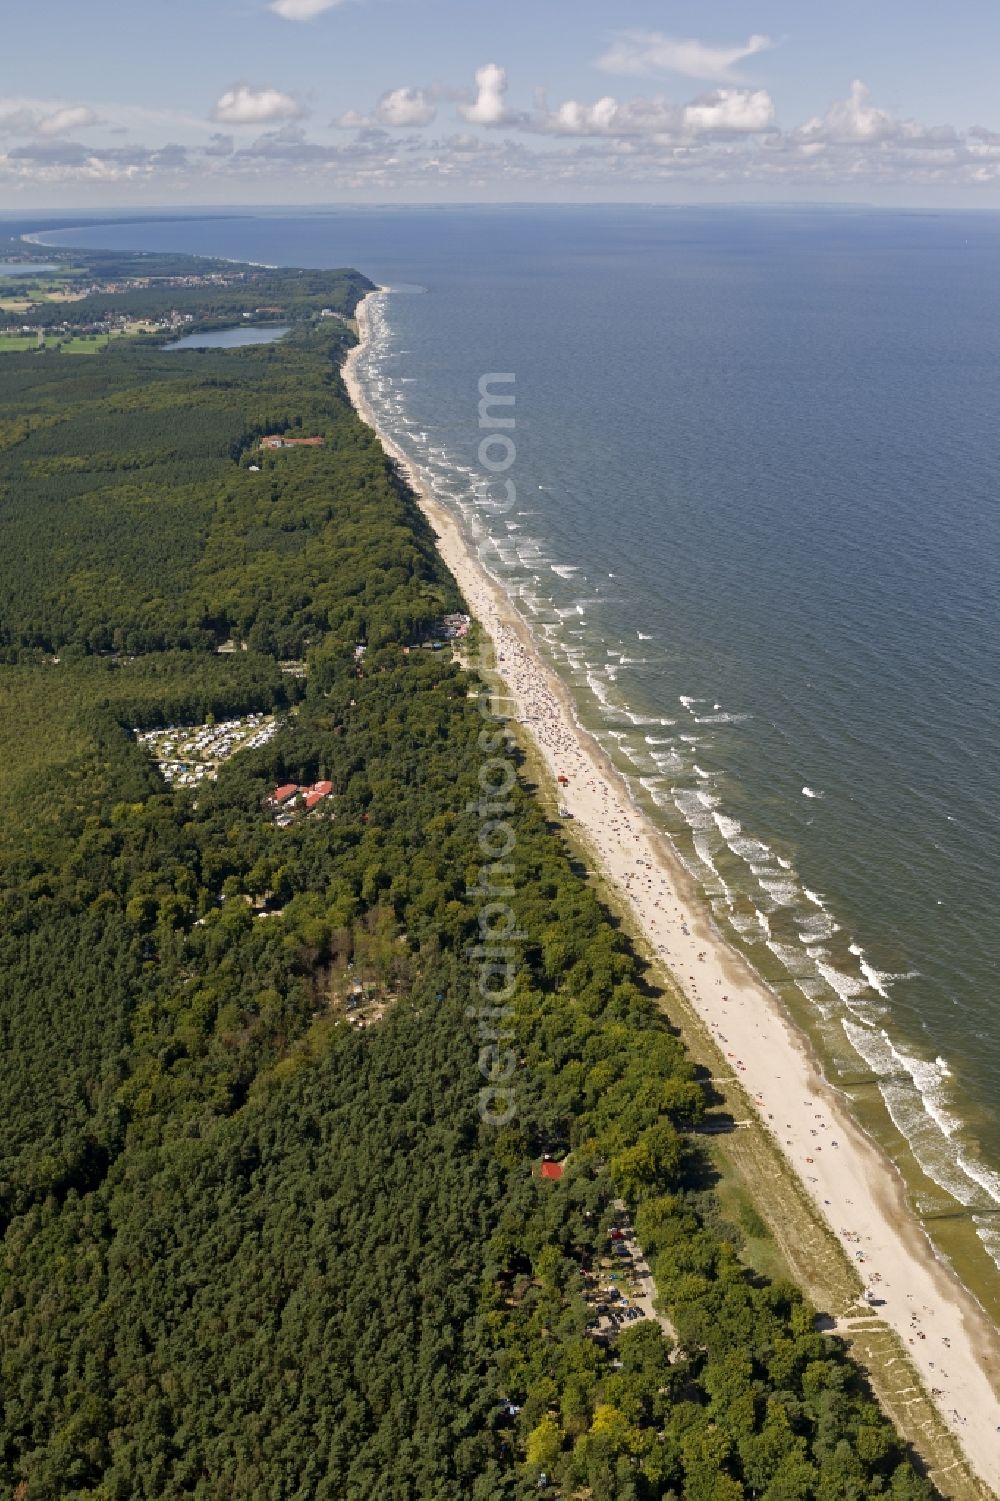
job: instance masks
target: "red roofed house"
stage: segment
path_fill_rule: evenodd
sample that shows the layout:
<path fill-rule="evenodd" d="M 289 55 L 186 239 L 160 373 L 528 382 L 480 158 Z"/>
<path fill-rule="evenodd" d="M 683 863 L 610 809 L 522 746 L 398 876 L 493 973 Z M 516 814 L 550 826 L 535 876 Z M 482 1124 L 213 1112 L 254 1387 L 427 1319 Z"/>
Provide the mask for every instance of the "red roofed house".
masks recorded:
<path fill-rule="evenodd" d="M 311 792 L 325 796 L 329 794 L 333 791 L 333 781 L 323 780 L 315 783 L 310 789 Z"/>
<path fill-rule="evenodd" d="M 305 799 L 305 805 L 307 809 L 312 809 L 316 804 L 327 796 L 332 790 L 332 783 L 327 781 L 317 783 L 307 791 Z"/>
<path fill-rule="evenodd" d="M 262 440 L 261 447 L 269 449 L 278 449 L 301 446 L 324 446 L 326 440 L 321 436 L 316 436 L 301 438 L 292 438 L 279 434 L 265 436 Z"/>
<path fill-rule="evenodd" d="M 298 784 L 284 784 L 276 789 L 272 797 L 271 801 L 276 804 L 285 804 L 299 789 Z"/>
<path fill-rule="evenodd" d="M 540 1176 L 546 1180 L 557 1181 L 563 1177 L 564 1173 L 564 1165 L 561 1163 L 546 1161 L 541 1164 L 540 1171 Z"/>

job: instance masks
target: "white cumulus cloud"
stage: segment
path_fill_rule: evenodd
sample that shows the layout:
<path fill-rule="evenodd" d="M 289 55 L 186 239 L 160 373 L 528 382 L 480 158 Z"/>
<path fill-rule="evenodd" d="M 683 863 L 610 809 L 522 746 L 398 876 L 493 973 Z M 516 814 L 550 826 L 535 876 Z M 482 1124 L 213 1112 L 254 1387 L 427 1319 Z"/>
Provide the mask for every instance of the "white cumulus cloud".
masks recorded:
<path fill-rule="evenodd" d="M 95 111 L 88 106 L 78 105 L 66 105 L 53 102 L 45 104 L 21 101 L 7 103 L 0 100 L 0 132 L 18 135 L 39 135 L 45 137 L 60 136 L 69 131 L 90 127 L 102 123 Z"/>
<path fill-rule="evenodd" d="M 980 126 L 975 126 L 969 132 L 969 139 L 968 149 L 971 156 L 979 158 L 990 158 L 1000 161 L 1000 132 L 994 132 Z"/>
<path fill-rule="evenodd" d="M 651 100 L 637 99 L 623 103 L 611 96 L 605 96 L 590 105 L 573 99 L 563 102 L 551 113 L 543 113 L 535 123 L 545 133 L 579 136 L 629 136 L 647 134 L 679 134 L 683 125 L 682 111 L 669 101 L 659 98 Z"/>
<path fill-rule="evenodd" d="M 495 63 L 489 63 L 477 69 L 475 75 L 477 94 L 475 102 L 458 106 L 461 116 L 467 123 L 485 125 L 500 125 L 512 123 L 514 117 L 509 114 L 506 107 L 507 80 L 505 69 Z"/>
<path fill-rule="evenodd" d="M 379 122 L 388 126 L 423 126 L 431 123 L 435 118 L 436 110 L 433 100 L 427 92 L 418 88 L 401 87 L 384 93 L 376 107 L 375 113 Z"/>
<path fill-rule="evenodd" d="M 702 99 L 687 105 L 684 110 L 684 124 L 686 129 L 695 133 L 708 132 L 740 134 L 764 131 L 772 126 L 775 115 L 773 100 L 766 90 L 720 89 Z"/>
<path fill-rule="evenodd" d="M 772 40 L 763 34 L 752 34 L 744 45 L 727 47 L 713 46 L 692 38 L 679 38 L 658 32 L 628 31 L 619 34 L 605 54 L 597 60 L 596 66 L 607 72 L 628 76 L 647 76 L 670 71 L 704 81 L 739 82 L 738 75 L 732 71 L 742 61 L 773 46 Z"/>
<path fill-rule="evenodd" d="M 95 183 L 119 184 L 122 203 L 144 193 L 150 202 L 184 202 L 191 197 L 236 202 L 263 201 L 274 183 L 303 203 L 350 193 L 376 200 L 434 198 L 441 186 L 457 199 L 544 197 L 606 199 L 609 187 L 645 202 L 668 193 L 694 193 L 699 185 L 739 198 L 801 189 L 812 197 L 909 192 L 930 202 L 940 189 L 967 191 L 992 203 L 1000 186 L 1000 131 L 981 126 L 963 130 L 897 116 L 874 103 L 859 80 L 794 128 L 778 128 L 772 96 L 762 86 L 714 80 L 700 85 L 679 102 L 650 88 L 644 97 L 570 98 L 549 107 L 541 91 L 530 114 L 509 108 L 506 73 L 497 63 L 479 68 L 474 91 L 441 84 L 390 88 L 362 114 L 353 110 L 335 122 L 355 131 L 348 142 L 312 138 L 299 124 L 306 111 L 292 95 L 240 81 L 218 99 L 212 121 L 167 110 L 99 102 L 100 122 L 88 106 L 62 98 L 8 97 L 0 99 L 0 197 L 15 190 L 49 203 L 66 186 L 75 202 L 86 203 Z M 427 128 L 446 99 L 459 107 L 462 133 L 442 136 Z M 105 141 L 96 132 L 74 139 L 88 124 L 104 124 Z"/>
<path fill-rule="evenodd" d="M 294 21 L 307 21 L 339 6 L 345 0 L 273 0 L 269 8 L 282 18 Z"/>
<path fill-rule="evenodd" d="M 817 144 L 845 148 L 891 147 L 928 153 L 953 151 L 960 143 L 960 137 L 953 127 L 947 125 L 927 127 L 911 119 L 901 119 L 872 104 L 868 87 L 861 80 L 853 80 L 848 98 L 832 102 L 824 116 L 815 116 L 805 122 L 794 134 L 794 139 L 800 146 Z"/>
<path fill-rule="evenodd" d="M 769 130 L 773 124 L 775 112 L 772 97 L 764 90 L 719 89 L 681 108 L 663 97 L 622 101 L 607 95 L 591 105 L 568 99 L 549 114 L 543 104 L 532 125 L 547 134 L 624 137 L 651 136 L 679 141 L 701 135 L 742 135 Z"/>
<path fill-rule="evenodd" d="M 8 134 L 19 135 L 32 133 L 36 127 L 38 116 L 27 108 L 10 105 L 0 106 L 0 134 Z"/>
<path fill-rule="evenodd" d="M 399 127 L 414 128 L 429 125 L 436 117 L 435 91 L 409 87 L 401 87 L 385 92 L 378 101 L 373 112 L 367 115 L 354 110 L 349 110 L 336 117 L 332 123 L 337 127 L 347 129 L 361 129 L 373 127 Z"/>
<path fill-rule="evenodd" d="M 895 131 L 895 123 L 888 113 L 869 104 L 870 90 L 861 80 L 853 80 L 848 99 L 833 101 L 825 116 L 809 119 L 800 129 L 800 136 L 842 144 L 871 144 L 891 137 Z"/>
<path fill-rule="evenodd" d="M 217 122 L 232 125 L 269 123 L 301 117 L 304 112 L 301 106 L 291 95 L 274 88 L 254 89 L 246 83 L 239 83 L 224 92 L 217 101 L 212 112 L 212 119 Z"/>
<path fill-rule="evenodd" d="M 50 114 L 42 116 L 36 126 L 38 133 L 45 136 L 61 135 L 69 131 L 89 127 L 100 123 L 95 111 L 85 106 L 69 106 L 55 110 Z"/>

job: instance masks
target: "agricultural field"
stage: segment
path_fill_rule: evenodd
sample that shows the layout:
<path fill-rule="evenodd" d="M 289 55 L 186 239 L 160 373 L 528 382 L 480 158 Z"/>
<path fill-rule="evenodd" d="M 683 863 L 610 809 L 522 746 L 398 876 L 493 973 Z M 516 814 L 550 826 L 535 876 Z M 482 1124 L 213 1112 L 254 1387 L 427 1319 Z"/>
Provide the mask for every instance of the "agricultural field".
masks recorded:
<path fill-rule="evenodd" d="M 0 353 L 28 352 L 40 349 L 71 355 L 93 355 L 101 352 L 114 342 L 152 331 L 152 325 L 145 323 L 135 323 L 123 328 L 92 334 L 44 335 L 40 342 L 38 334 L 7 334 L 0 330 Z"/>
<path fill-rule="evenodd" d="M 0 311 L 23 311 L 39 303 L 70 303 L 82 300 L 87 293 L 81 288 L 72 284 L 82 273 L 76 268 L 68 268 L 65 272 L 49 273 L 39 277 L 18 275 L 14 276 L 4 274 L 4 267 L 0 264 Z"/>

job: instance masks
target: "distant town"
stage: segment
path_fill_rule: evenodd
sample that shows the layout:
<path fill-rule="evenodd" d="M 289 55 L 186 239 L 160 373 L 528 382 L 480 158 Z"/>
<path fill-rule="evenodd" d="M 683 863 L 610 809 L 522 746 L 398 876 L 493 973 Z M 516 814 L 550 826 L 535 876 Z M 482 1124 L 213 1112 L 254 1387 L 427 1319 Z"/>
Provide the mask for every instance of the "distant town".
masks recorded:
<path fill-rule="evenodd" d="M 46 351 L 75 354 L 94 354 L 118 339 L 162 335 L 199 325 L 211 329 L 224 323 L 253 324 L 292 316 L 348 322 L 342 313 L 314 298 L 293 309 L 287 303 L 266 300 L 270 285 L 267 269 L 251 272 L 242 269 L 186 274 L 94 277 L 93 267 L 85 270 L 67 260 L 12 257 L 0 258 L 0 353 Z M 192 293 L 217 294 L 217 299 L 201 305 Z M 123 306 L 115 306 L 110 299 L 122 299 Z M 178 294 L 174 306 L 170 293 Z"/>

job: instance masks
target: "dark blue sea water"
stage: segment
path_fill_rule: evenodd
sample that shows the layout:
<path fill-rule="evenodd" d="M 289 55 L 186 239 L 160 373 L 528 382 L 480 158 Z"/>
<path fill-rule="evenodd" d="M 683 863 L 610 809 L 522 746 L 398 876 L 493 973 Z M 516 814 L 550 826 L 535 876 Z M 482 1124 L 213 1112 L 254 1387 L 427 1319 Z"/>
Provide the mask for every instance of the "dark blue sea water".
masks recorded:
<path fill-rule="evenodd" d="M 446 500 L 469 518 L 478 461 L 478 378 L 487 371 L 516 374 L 516 509 L 489 519 L 483 558 L 512 591 L 576 693 L 582 719 L 597 731 L 704 885 L 721 929 L 742 946 L 809 1027 L 832 1072 L 863 1103 L 881 1098 L 902 1138 L 886 1123 L 885 1137 L 928 1212 L 966 1205 L 986 1247 L 1000 1252 L 1000 1006 L 996 990 L 1000 919 L 993 888 L 1000 849 L 1000 563 L 1000 218 L 964 214 L 617 207 L 594 209 L 394 209 L 117 225 L 56 235 L 61 244 L 179 250 L 306 266 L 354 265 L 397 290 L 379 300 L 364 378 L 378 415 Z"/>

